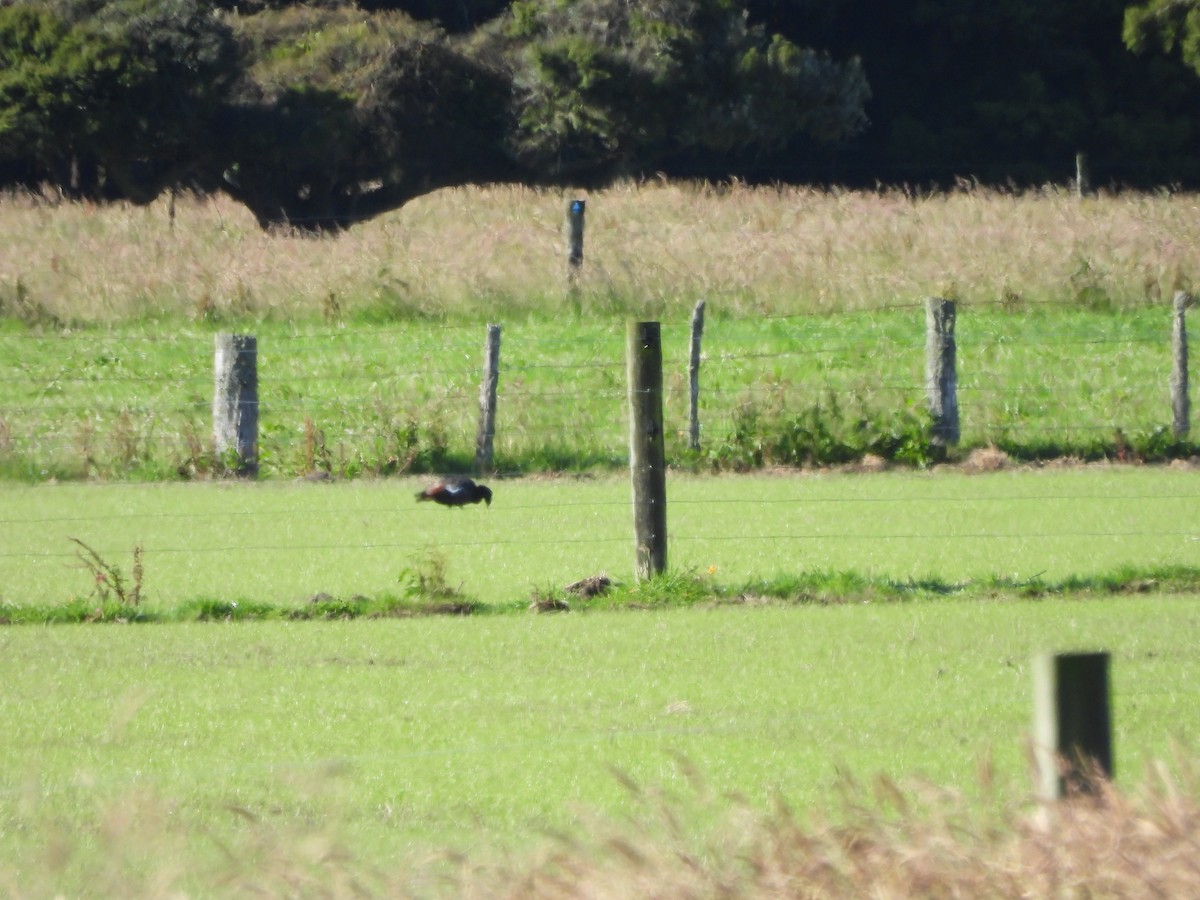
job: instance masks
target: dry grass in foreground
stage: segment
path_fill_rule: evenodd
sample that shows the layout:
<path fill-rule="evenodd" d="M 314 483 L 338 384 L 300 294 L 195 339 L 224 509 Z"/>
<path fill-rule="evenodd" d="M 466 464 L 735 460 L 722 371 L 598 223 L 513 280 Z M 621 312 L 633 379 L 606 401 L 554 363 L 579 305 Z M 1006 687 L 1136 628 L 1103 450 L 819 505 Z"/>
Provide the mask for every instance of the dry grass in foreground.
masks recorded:
<path fill-rule="evenodd" d="M 907 793 L 888 781 L 879 781 L 865 803 L 848 798 L 848 816 L 838 825 L 806 825 L 783 805 L 765 818 L 735 817 L 726 822 L 724 837 L 699 852 L 680 839 L 676 812 L 664 806 L 658 831 L 648 840 L 616 835 L 587 850 L 571 848 L 552 854 L 524 873 L 508 873 L 501 879 L 502 891 L 486 883 L 475 885 L 475 896 L 565 898 L 685 897 L 694 898 L 1116 898 L 1200 896 L 1200 798 L 1194 778 L 1182 784 L 1160 767 L 1152 780 L 1132 795 L 1109 787 L 1099 799 L 1081 798 L 1050 808 L 1025 807 L 1002 812 L 970 813 L 961 795 L 929 788 Z M 851 785 L 851 794 L 865 798 L 866 792 Z"/>
<path fill-rule="evenodd" d="M 1181 778 L 1160 765 L 1139 789 L 1126 793 L 1110 787 L 1100 795 L 1040 808 L 1030 801 L 1002 808 L 983 779 L 984 801 L 933 788 L 902 789 L 883 779 L 869 789 L 848 782 L 836 823 L 807 822 L 783 804 L 764 816 L 740 802 L 706 797 L 701 785 L 692 799 L 668 798 L 627 783 L 641 811 L 621 827 L 582 820 L 576 833 L 561 836 L 530 857 L 494 864 L 454 855 L 402 869 L 400 860 L 380 868 L 363 864 L 350 848 L 321 832 L 280 831 L 246 809 L 233 809 L 246 831 L 230 842 L 213 835 L 181 836 L 176 811 L 137 796 L 115 805 L 93 834 L 75 840 L 100 844 L 104 858 L 83 881 L 99 895 L 133 897 L 232 896 L 538 898 L 545 900 L 621 900 L 632 897 L 687 898 L 1178 898 L 1200 896 L 1200 787 L 1190 764 Z M 0 891 L 14 897 L 54 895 L 73 855 L 70 839 L 58 829 L 48 836 L 46 851 L 19 873 L 0 869 Z M 220 848 L 219 861 L 190 862 L 186 847 L 197 843 Z M 715 822 L 701 841 L 694 838 L 696 821 Z"/>
<path fill-rule="evenodd" d="M 1118 194 L 1078 201 L 1069 191 L 1054 188 L 1017 194 L 977 188 L 936 195 L 914 195 L 895 189 L 866 192 L 788 188 L 716 187 L 658 182 L 622 185 L 590 194 L 580 308 L 587 313 L 664 313 L 683 310 L 702 297 L 724 312 L 783 314 L 869 309 L 946 293 L 966 302 L 1073 302 L 1120 306 L 1157 300 L 1188 283 L 1200 269 L 1200 204 L 1194 194 Z M 0 255 L 0 314 L 35 310 L 60 320 L 108 322 L 145 316 L 217 317 L 366 315 L 378 319 L 420 315 L 483 316 L 560 313 L 565 289 L 564 209 L 568 195 L 511 186 L 442 190 L 340 236 L 318 239 L 260 232 L 247 211 L 224 198 L 181 201 L 172 228 L 165 199 L 146 208 L 59 204 L 13 194 L 0 200 L 0 224 L 6 251 Z"/>

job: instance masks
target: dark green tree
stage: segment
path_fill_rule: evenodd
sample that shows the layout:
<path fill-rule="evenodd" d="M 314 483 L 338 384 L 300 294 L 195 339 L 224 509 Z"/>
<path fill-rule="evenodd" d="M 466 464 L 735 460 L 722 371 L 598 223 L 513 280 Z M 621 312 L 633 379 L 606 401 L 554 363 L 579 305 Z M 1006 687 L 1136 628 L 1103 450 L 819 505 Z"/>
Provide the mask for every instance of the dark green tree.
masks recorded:
<path fill-rule="evenodd" d="M 540 184 L 602 184 L 620 175 L 653 170 L 671 157 L 698 146 L 720 153 L 777 146 L 800 130 L 833 140 L 862 128 L 866 83 L 856 63 L 839 64 L 748 25 L 738 6 L 726 0 L 663 0 L 635 5 L 621 0 L 525 0 L 464 38 L 399 13 L 366 13 L 353 7 L 297 7 L 240 17 L 237 28 L 244 73 L 226 124 L 228 168 L 223 187 L 253 210 L 263 225 L 284 223 L 316 231 L 345 227 L 443 186 L 494 181 Z"/>
<path fill-rule="evenodd" d="M 1187 65 L 1200 74 L 1200 0 L 1147 0 L 1147 2 L 1126 9 L 1124 23 L 1124 38 L 1127 46 L 1137 53 L 1155 45 L 1168 52 L 1177 52 Z"/>
<path fill-rule="evenodd" d="M 834 141 L 855 134 L 867 124 L 862 110 L 870 92 L 858 61 L 840 63 L 749 23 L 741 6 L 727 0 L 657 0 L 636 4 L 618 0 L 517 0 L 495 38 L 514 76 L 516 129 L 512 150 L 526 165 L 551 175 L 601 179 L 615 174 L 650 170 L 695 151 L 707 151 L 711 158 L 727 157 L 728 169 L 709 174 L 737 174 L 732 158 L 751 147 L 762 152 L 780 147 L 797 133 Z"/>
<path fill-rule="evenodd" d="M 444 186 L 496 179 L 519 179 L 523 175 L 501 152 L 508 129 L 508 73 L 481 63 L 434 26 L 394 13 L 367 14 L 352 8 L 319 9 L 307 7 L 241 18 L 237 31 L 245 72 L 221 121 L 221 153 L 229 162 L 214 184 L 248 206 L 264 226 L 283 224 L 309 231 L 337 230 L 402 205 L 412 198 Z"/>
<path fill-rule="evenodd" d="M 33 159 L 62 189 L 79 196 L 118 196 L 147 203 L 168 186 L 186 181 L 195 169 L 199 152 L 208 142 L 211 123 L 233 75 L 233 45 L 230 30 L 196 0 L 119 0 L 105 3 L 67 0 L 48 4 L 19 2 L 0 8 L 0 157 Z"/>
<path fill-rule="evenodd" d="M 58 80 L 54 74 L 53 58 L 68 29 L 67 24 L 47 9 L 30 6 L 0 7 L 0 159 L 14 160 L 32 156 L 45 156 L 56 131 L 55 115 L 63 111 L 57 100 Z"/>
<path fill-rule="evenodd" d="M 834 141 L 863 129 L 867 84 L 857 61 L 840 63 L 750 23 L 735 0 L 518 0 L 497 16 L 497 0 L 472 0 L 462 8 L 492 18 L 464 35 L 388 7 L 433 13 L 417 2 L 379 0 L 367 8 L 339 0 L 299 4 L 273 0 L 16 0 L 0 11 L 0 158 L 35 162 L 46 177 L 80 195 L 125 197 L 143 203 L 175 183 L 226 191 L 249 207 L 264 227 L 282 223 L 312 231 L 343 228 L 443 186 L 492 181 L 596 185 L 700 155 L 711 177 L 739 174 L 753 154 L 778 149 L 797 133 Z"/>
<path fill-rule="evenodd" d="M 866 108 L 872 127 L 855 140 L 828 148 L 797 142 L 761 165 L 760 176 L 790 181 L 821 180 L 853 185 L 882 183 L 951 186 L 959 179 L 1023 186 L 1065 181 L 1073 175 L 1075 152 L 1086 151 L 1091 159 L 1094 183 L 1141 186 L 1200 181 L 1200 161 L 1193 150 L 1200 139 L 1200 86 L 1174 58 L 1132 55 L 1122 40 L 1122 23 L 1129 0 L 746 0 L 752 19 L 796 42 L 822 46 L 838 57 L 861 57 L 873 95 Z"/>

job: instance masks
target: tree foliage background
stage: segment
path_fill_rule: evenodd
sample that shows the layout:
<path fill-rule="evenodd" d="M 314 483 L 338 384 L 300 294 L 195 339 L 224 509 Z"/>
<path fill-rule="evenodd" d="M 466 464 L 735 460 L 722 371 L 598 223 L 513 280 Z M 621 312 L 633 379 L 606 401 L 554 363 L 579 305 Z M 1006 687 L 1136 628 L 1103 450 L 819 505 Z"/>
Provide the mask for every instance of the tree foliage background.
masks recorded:
<path fill-rule="evenodd" d="M 1094 180 L 1134 186 L 1199 183 L 1200 13 L 1190 0 L 1153 0 L 1127 10 L 1121 0 L 701 0 L 308 0 L 0 0 L 0 183 L 53 187 L 72 197 L 147 202 L 166 190 L 226 191 L 253 211 L 263 226 L 284 223 L 317 231 L 349 226 L 442 186 L 498 180 L 586 187 L 648 174 L 797 182 L 948 184 L 961 177 L 1021 185 L 1066 179 L 1076 150 L 1090 153 Z"/>

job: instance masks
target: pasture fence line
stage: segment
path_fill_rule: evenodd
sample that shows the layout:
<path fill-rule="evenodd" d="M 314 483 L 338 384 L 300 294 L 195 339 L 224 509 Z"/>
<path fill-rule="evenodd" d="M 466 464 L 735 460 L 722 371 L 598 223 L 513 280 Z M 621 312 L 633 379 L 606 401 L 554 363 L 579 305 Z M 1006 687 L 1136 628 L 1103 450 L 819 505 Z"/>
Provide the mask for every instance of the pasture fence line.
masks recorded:
<path fill-rule="evenodd" d="M 995 447 L 1013 458 L 1037 460 L 1061 457 L 1162 460 L 1191 455 L 1186 315 L 1192 299 L 1181 291 L 1174 308 L 1147 307 L 1131 314 L 1048 318 L 991 312 L 987 304 L 958 305 L 953 329 L 920 330 L 930 301 L 847 325 L 816 316 L 748 320 L 723 316 L 710 298 L 701 316 L 694 309 L 690 348 L 686 317 L 663 320 L 665 435 L 668 461 L 688 467 L 711 464 L 717 470 L 847 463 L 873 452 L 887 461 L 920 462 L 894 455 L 896 433 L 936 462 L 931 435 L 944 427 L 932 413 L 951 404 L 958 415 L 959 446 Z M 513 473 L 561 468 L 626 465 L 628 451 L 622 335 L 611 321 L 550 332 L 519 321 L 503 325 L 503 353 L 495 399 L 487 399 L 488 366 L 466 328 L 342 329 L 268 328 L 255 336 L 258 370 L 258 477 L 310 474 L 310 462 L 342 477 L 415 471 Z M 0 375 L 0 466 L 22 477 L 46 478 L 207 477 L 220 472 L 252 475 L 255 440 L 237 440 L 236 423 L 245 428 L 252 404 L 215 400 L 214 373 L 222 367 L 194 352 L 198 341 L 214 347 L 211 330 L 128 337 L 88 333 L 47 336 L 2 335 L 0 347 L 11 362 Z M 921 376 L 921 348 L 940 340 L 947 352 L 954 337 L 955 383 Z M 304 449 L 310 439 L 325 445 L 316 458 Z"/>
<path fill-rule="evenodd" d="M 253 476 L 257 470 L 257 353 L 255 336 L 220 334 L 216 340 L 213 421 L 214 445 L 218 458 L 229 457 L 230 469 L 243 476 Z M 960 382 L 958 373 L 957 304 L 952 298 L 928 297 L 924 303 L 925 329 L 925 407 L 930 419 L 931 444 L 947 449 L 958 445 L 961 439 Z M 498 432 L 501 325 L 487 325 L 484 360 L 479 388 L 479 412 L 475 440 L 475 472 L 494 473 L 494 441 Z M 1171 321 L 1171 368 L 1168 380 L 1172 415 L 1171 433 L 1181 441 L 1190 433 L 1189 363 L 1186 313 L 1195 300 L 1181 290 L 1174 297 Z M 687 402 L 686 449 L 695 454 L 702 452 L 701 389 L 702 342 L 707 304 L 702 299 L 693 308 L 687 366 Z M 548 368 L 568 370 L 615 369 L 620 365 L 616 360 L 600 359 L 589 362 L 539 363 L 508 362 L 506 371 L 518 373 Z M 578 394 L 569 387 L 553 391 L 532 391 L 516 385 L 505 392 L 510 398 L 569 398 Z M 966 388 L 972 395 L 1036 393 L 1039 389 L 1022 386 L 994 386 L 979 382 Z M 714 361 L 721 364 L 742 360 L 783 358 L 789 353 L 721 353 Z M 875 381 L 872 390 L 911 392 L 912 385 Z M 770 388 L 752 384 L 733 389 L 739 395 L 771 394 Z M 615 385 L 589 391 L 592 397 L 618 397 L 622 391 Z M 1055 430 L 1114 429 L 1115 425 L 1077 425 L 1057 424 Z M 459 369 L 429 369 L 412 375 L 457 374 Z M 729 388 L 714 385 L 705 389 L 715 395 L 731 393 Z M 294 407 L 275 402 L 275 409 L 301 408 L 302 404 Z M 351 373 L 346 378 L 370 378 L 375 376 Z M 627 366 L 627 391 L 634 371 Z M 839 348 L 826 348 L 823 352 L 834 353 Z"/>

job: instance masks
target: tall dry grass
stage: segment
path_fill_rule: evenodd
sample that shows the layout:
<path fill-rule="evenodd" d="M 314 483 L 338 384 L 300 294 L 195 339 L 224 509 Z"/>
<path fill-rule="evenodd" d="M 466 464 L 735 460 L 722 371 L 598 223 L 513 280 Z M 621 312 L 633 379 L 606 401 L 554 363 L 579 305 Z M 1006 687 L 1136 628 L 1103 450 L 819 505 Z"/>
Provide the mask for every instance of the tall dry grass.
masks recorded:
<path fill-rule="evenodd" d="M 1194 780 L 1182 782 L 1162 767 L 1137 790 L 1127 794 L 1108 787 L 1099 798 L 1076 798 L 1053 807 L 1025 804 L 979 810 L 958 794 L 927 786 L 914 792 L 882 779 L 869 791 L 852 784 L 846 818 L 836 823 L 809 823 L 783 805 L 766 817 L 730 818 L 710 842 L 698 847 L 681 838 L 670 809 L 660 816 L 662 823 L 647 841 L 627 833 L 605 836 L 585 852 L 570 847 L 550 854 L 524 871 L 508 871 L 497 881 L 486 879 L 473 895 L 544 900 L 602 900 L 637 897 L 839 900 L 843 898 L 954 898 L 958 900 L 1024 900 L 1028 898 L 1174 898 L 1200 895 L 1200 808 Z"/>
<path fill-rule="evenodd" d="M 29 848 L 18 867 L 0 865 L 0 891 L 11 897 L 82 895 L 157 898 L 199 896 L 409 897 L 504 898 L 528 900 L 625 900 L 630 897 L 831 900 L 854 897 L 1025 900 L 1029 898 L 1180 898 L 1200 896 L 1200 792 L 1193 763 L 1169 767 L 1159 763 L 1138 788 L 1124 792 L 1108 786 L 1098 797 L 1077 798 L 1052 807 L 1000 800 L 982 778 L 983 800 L 928 786 L 901 787 L 883 778 L 870 786 L 846 782 L 843 809 L 826 821 L 815 821 L 781 804 L 765 814 L 737 799 L 708 797 L 702 785 L 689 797 L 668 796 L 630 784 L 637 811 L 624 824 L 580 818 L 577 830 L 523 851 L 407 855 L 402 846 L 383 861 L 368 862 L 326 822 L 281 824 L 236 804 L 228 808 L 235 831 L 188 830 L 187 812 L 141 791 L 119 799 L 98 816 L 91 834 L 68 833 L 52 822 L 37 824 L 36 809 L 17 824 L 40 830 L 41 844 L 26 831 L 20 835 Z"/>
<path fill-rule="evenodd" d="M 924 197 L 893 190 L 865 192 L 795 188 L 716 187 L 654 182 L 622 185 L 590 194 L 580 307 L 595 312 L 666 312 L 707 297 L 715 310 L 777 314 L 867 309 L 915 301 L 929 294 L 950 294 L 963 301 L 1077 301 L 1119 306 L 1154 300 L 1190 283 L 1200 269 L 1200 198 L 1192 194 L 1108 194 L 1080 202 L 1066 190 L 1008 193 L 978 188 Z M 0 203 L 0 306 L 11 311 L 20 306 L 69 320 L 108 321 L 147 316 L 318 316 L 334 305 L 342 315 L 435 315 L 556 314 L 563 305 L 566 277 L 563 219 L 567 195 L 516 186 L 443 190 L 339 236 L 317 239 L 260 232 L 247 211 L 224 198 L 180 200 L 172 228 L 166 199 L 145 208 L 45 203 L 32 197 L 10 195 Z"/>

